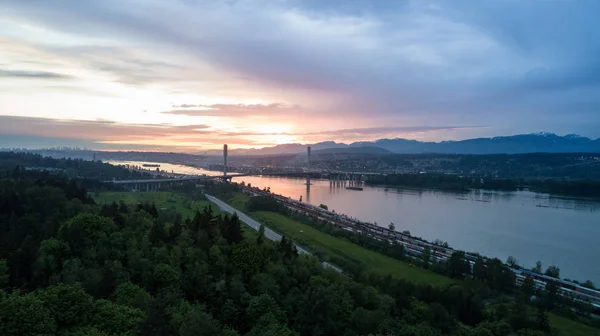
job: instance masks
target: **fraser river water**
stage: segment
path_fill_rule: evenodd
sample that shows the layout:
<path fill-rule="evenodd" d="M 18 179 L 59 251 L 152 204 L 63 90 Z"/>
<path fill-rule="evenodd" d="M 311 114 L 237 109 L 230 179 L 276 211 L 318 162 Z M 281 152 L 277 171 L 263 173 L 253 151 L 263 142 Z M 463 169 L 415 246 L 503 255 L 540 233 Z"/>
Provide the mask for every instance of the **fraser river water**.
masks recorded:
<path fill-rule="evenodd" d="M 454 248 L 476 252 L 503 260 L 512 254 L 524 267 L 533 267 L 538 259 L 544 266 L 555 265 L 561 269 L 561 276 L 582 281 L 589 279 L 600 285 L 600 203 L 586 200 L 576 199 L 553 198 L 548 195 L 522 191 L 516 192 L 474 191 L 468 194 L 460 194 L 429 190 L 414 190 L 365 186 L 363 191 L 349 190 L 341 186 L 331 185 L 328 180 L 311 180 L 312 184 L 308 190 L 304 179 L 264 177 L 243 177 L 233 181 L 244 181 L 260 188 L 269 187 L 272 192 L 297 199 L 302 195 L 303 201 L 316 205 L 325 204 L 332 210 L 366 221 L 375 222 L 386 227 L 392 221 L 398 231 L 409 230 L 411 234 L 432 241 L 440 238 Z"/>
<path fill-rule="evenodd" d="M 600 285 L 600 202 L 590 200 L 558 198 L 547 195 L 525 191 L 512 192 L 484 191 L 477 190 L 467 194 L 460 194 L 429 190 L 415 190 L 365 186 L 363 191 L 349 190 L 342 186 L 331 185 L 328 180 L 311 180 L 312 185 L 307 188 L 305 179 L 254 176 L 234 178 L 234 182 L 246 182 L 260 188 L 270 187 L 272 192 L 296 199 L 300 198 L 315 205 L 326 204 L 330 209 L 366 221 L 375 222 L 386 227 L 392 221 L 398 231 L 408 230 L 411 234 L 431 241 L 438 239 L 445 241 L 453 248 L 476 252 L 505 261 L 508 256 L 514 256 L 521 265 L 530 268 L 539 260 L 545 268 L 550 265 L 558 265 L 562 277 L 581 281 L 592 280 L 596 285 Z M 191 174 L 190 167 L 181 166 L 181 173 Z M 196 170 L 200 174 L 208 172 L 201 170 Z M 177 168 L 169 168 L 177 172 Z"/>

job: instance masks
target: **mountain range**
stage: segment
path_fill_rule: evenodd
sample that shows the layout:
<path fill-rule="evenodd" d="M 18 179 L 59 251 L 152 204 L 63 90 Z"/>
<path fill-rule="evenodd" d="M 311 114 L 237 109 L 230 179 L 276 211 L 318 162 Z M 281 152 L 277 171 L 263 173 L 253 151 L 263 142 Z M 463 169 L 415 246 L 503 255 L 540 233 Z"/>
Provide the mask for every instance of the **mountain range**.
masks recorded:
<path fill-rule="evenodd" d="M 379 140 L 346 144 L 330 141 L 311 144 L 284 144 L 257 149 L 234 149 L 229 151 L 229 155 L 272 155 L 305 153 L 309 145 L 311 150 L 318 152 L 368 154 L 384 154 L 388 153 L 409 154 L 434 153 L 447 154 L 509 154 L 543 152 L 552 153 L 595 152 L 600 153 L 600 139 L 592 139 L 572 134 L 561 136 L 551 133 L 534 133 L 509 136 L 504 136 L 489 138 L 479 138 L 456 141 L 425 142 L 400 138 Z M 221 155 L 221 151 L 212 151 L 207 154 Z"/>

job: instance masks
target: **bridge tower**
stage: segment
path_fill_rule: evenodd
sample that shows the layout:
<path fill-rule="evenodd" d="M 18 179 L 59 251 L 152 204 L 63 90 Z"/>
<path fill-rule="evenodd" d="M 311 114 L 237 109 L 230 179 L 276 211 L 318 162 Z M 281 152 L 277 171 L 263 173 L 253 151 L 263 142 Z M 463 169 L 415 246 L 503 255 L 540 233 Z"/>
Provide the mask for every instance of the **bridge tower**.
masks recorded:
<path fill-rule="evenodd" d="M 224 166 L 223 167 L 223 176 L 226 177 L 227 177 L 227 168 L 228 168 L 227 164 L 227 160 L 228 152 L 227 154 L 228 149 L 228 145 L 226 144 L 224 144 L 223 149 Z"/>
<path fill-rule="evenodd" d="M 310 173 L 311 165 L 311 148 L 309 145 L 307 148 L 307 153 L 308 169 L 308 173 Z"/>
<path fill-rule="evenodd" d="M 310 182 L 311 164 L 311 148 L 309 145 L 307 148 L 307 175 L 306 184 L 308 189 L 310 185 L 311 184 Z"/>

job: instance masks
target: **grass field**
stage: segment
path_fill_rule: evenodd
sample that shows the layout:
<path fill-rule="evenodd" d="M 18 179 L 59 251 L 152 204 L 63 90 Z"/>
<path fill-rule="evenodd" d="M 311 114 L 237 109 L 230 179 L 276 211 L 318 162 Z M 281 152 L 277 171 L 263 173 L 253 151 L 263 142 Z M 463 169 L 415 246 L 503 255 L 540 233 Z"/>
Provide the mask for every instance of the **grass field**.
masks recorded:
<path fill-rule="evenodd" d="M 343 239 L 337 238 L 275 212 L 256 211 L 248 214 L 261 223 L 275 231 L 285 235 L 301 246 L 314 253 L 320 253 L 327 256 L 341 258 L 352 263 L 364 265 L 366 271 L 381 275 L 391 275 L 397 278 L 401 278 L 418 283 L 426 283 L 434 285 L 443 285 L 453 283 L 452 279 L 437 274 L 364 248 Z M 237 194 L 227 202 L 236 209 L 244 210 L 244 206 L 249 196 L 242 194 Z"/>
<path fill-rule="evenodd" d="M 314 252 L 319 252 L 328 256 L 341 258 L 356 264 L 362 264 L 367 272 L 382 275 L 391 275 L 397 278 L 401 278 L 418 283 L 426 283 L 434 285 L 445 285 L 453 282 L 452 279 L 437 274 L 364 248 L 342 239 L 331 236 L 307 225 L 303 224 L 277 213 L 269 212 L 259 211 L 251 213 L 252 217 L 274 230 L 284 234 L 289 237 L 295 242 Z"/>
<path fill-rule="evenodd" d="M 233 198 L 230 199 L 226 202 L 233 207 L 241 211 L 245 211 L 245 206 L 246 202 L 251 198 L 249 196 L 244 194 L 238 193 L 236 193 Z"/>
<path fill-rule="evenodd" d="M 158 191 L 152 192 L 103 192 L 93 196 L 95 201 L 100 204 L 108 204 L 113 202 L 113 201 L 118 203 L 122 201 L 127 204 L 150 203 L 154 203 L 158 209 L 173 209 L 180 213 L 184 218 L 193 216 L 196 210 L 202 210 L 207 206 L 212 203 L 206 200 L 193 200 L 189 197 L 185 195 L 172 192 Z M 220 214 L 219 208 L 213 204 L 212 209 L 215 214 Z"/>
<path fill-rule="evenodd" d="M 549 318 L 551 326 L 557 329 L 560 336 L 600 336 L 600 330 L 578 322 L 559 316 L 553 314 L 549 314 Z"/>

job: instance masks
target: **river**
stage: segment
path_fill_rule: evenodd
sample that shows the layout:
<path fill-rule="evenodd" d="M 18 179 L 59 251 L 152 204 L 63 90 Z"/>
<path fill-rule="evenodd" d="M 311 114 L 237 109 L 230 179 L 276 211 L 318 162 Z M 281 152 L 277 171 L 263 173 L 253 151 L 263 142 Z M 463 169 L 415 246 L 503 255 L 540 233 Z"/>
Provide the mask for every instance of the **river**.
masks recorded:
<path fill-rule="evenodd" d="M 173 173 L 191 175 L 205 175 L 212 176 L 223 175 L 223 172 L 214 171 L 178 164 L 165 163 L 145 161 L 125 161 L 109 160 L 103 162 L 108 163 L 115 165 L 123 165 L 138 166 L 145 170 L 151 171 L 155 171 L 157 167 L 143 167 L 144 164 L 159 165 L 159 170 L 169 173 Z"/>
<path fill-rule="evenodd" d="M 265 177 L 236 177 L 235 182 L 245 182 L 261 188 L 270 187 L 272 192 L 297 199 L 302 195 L 303 201 L 316 205 L 325 204 L 332 210 L 366 221 L 376 222 L 386 227 L 392 221 L 398 231 L 408 230 L 413 235 L 432 241 L 436 239 L 446 241 L 454 248 L 476 252 L 503 260 L 512 255 L 525 267 L 533 267 L 538 259 L 544 266 L 555 265 L 561 269 L 561 276 L 582 281 L 590 279 L 596 284 L 600 284 L 600 203 L 586 200 L 553 198 L 548 195 L 524 191 L 513 192 L 475 191 L 465 195 L 431 190 L 417 190 L 364 186 L 363 191 L 349 190 L 342 186 L 331 185 L 328 180 L 311 180 L 312 184 L 308 190 L 304 179 Z"/>
<path fill-rule="evenodd" d="M 327 180 L 312 180 L 309 190 L 304 179 L 254 176 L 234 178 L 235 182 L 245 182 L 261 188 L 269 187 L 272 192 L 297 199 L 317 205 L 326 204 L 330 209 L 366 221 L 375 222 L 386 227 L 392 221 L 398 231 L 408 230 L 411 234 L 431 241 L 438 239 L 445 241 L 453 248 L 476 252 L 489 257 L 497 257 L 504 261 L 512 254 L 521 265 L 530 268 L 539 260 L 545 268 L 551 264 L 560 267 L 562 277 L 581 281 L 590 280 L 600 286 L 600 203 L 591 200 L 558 198 L 543 194 L 524 191 L 511 192 L 489 191 L 472 191 L 469 195 L 430 190 L 417 190 L 364 186 L 363 191 L 349 190 L 342 186 L 333 185 Z M 219 173 L 184 166 L 167 168 L 187 174 L 195 173 L 215 175 Z"/>

